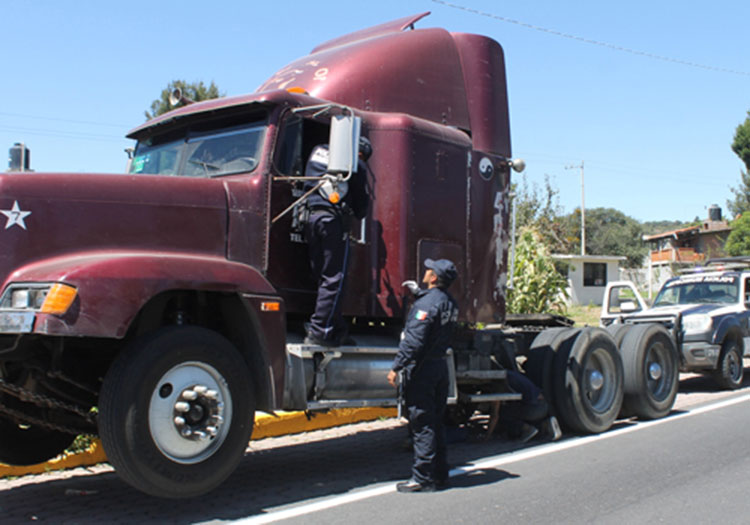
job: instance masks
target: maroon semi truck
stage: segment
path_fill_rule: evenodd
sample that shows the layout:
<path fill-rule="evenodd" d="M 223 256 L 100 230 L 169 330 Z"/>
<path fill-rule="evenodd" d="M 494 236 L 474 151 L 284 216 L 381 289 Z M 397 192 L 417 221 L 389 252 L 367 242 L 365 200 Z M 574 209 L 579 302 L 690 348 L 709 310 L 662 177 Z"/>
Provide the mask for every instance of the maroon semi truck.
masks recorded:
<path fill-rule="evenodd" d="M 448 357 L 451 373 L 451 418 L 459 423 L 488 401 L 519 399 L 506 385 L 506 370 L 519 366 L 544 389 L 553 409 L 569 432 L 589 433 L 607 430 L 625 405 L 630 416 L 661 417 L 671 410 L 677 386 L 677 356 L 645 337 L 625 371 L 618 347 L 624 331 L 612 334 L 598 328 L 575 329 L 551 316 L 505 316 L 509 230 L 511 153 L 504 59 L 500 45 L 487 37 L 412 27 L 427 12 L 356 32 L 322 44 L 306 56 L 278 71 L 253 94 L 186 105 L 149 121 L 129 133 L 137 143 L 126 174 L 7 173 L 0 176 L 2 292 L 0 299 L 0 463 L 33 464 L 57 455 L 80 433 L 100 435 L 109 460 L 124 480 L 150 495 L 185 498 L 216 488 L 240 462 L 252 432 L 255 411 L 314 410 L 359 406 L 395 406 L 397 393 L 386 382 L 410 295 L 400 283 L 421 275 L 425 258 L 451 258 L 460 275 L 450 290 L 460 305 L 460 328 Z M 349 275 L 343 311 L 356 345 L 328 348 L 303 344 L 304 324 L 313 308 L 316 293 L 301 227 L 306 194 L 300 179 L 313 146 L 330 142 L 332 158 L 350 158 L 357 134 L 370 138 L 374 152 L 366 168 L 372 203 L 366 218 L 351 224 Z"/>

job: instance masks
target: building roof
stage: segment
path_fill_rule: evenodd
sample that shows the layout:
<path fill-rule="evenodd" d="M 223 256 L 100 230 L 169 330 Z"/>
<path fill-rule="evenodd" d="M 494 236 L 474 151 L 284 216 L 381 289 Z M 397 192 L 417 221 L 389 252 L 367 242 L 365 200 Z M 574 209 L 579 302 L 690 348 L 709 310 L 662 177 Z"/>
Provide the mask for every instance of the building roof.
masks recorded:
<path fill-rule="evenodd" d="M 594 262 L 616 262 L 623 261 L 628 258 L 624 256 L 616 256 L 594 255 L 584 255 L 576 254 L 578 255 L 568 254 L 551 254 L 552 259 L 565 260 L 580 260 Z"/>
<path fill-rule="evenodd" d="M 671 237 L 675 239 L 696 235 L 700 235 L 727 231 L 731 231 L 731 228 L 726 221 L 706 221 L 699 225 L 673 230 L 651 235 L 643 235 L 642 240 L 647 242 Z"/>

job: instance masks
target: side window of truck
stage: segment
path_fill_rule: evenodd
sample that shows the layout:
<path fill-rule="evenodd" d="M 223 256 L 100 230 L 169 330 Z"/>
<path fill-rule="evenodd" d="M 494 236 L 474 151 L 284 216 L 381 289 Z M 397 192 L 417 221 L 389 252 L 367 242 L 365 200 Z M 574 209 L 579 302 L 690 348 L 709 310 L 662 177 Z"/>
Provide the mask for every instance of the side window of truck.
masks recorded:
<path fill-rule="evenodd" d="M 274 164 L 279 173 L 286 176 L 301 176 L 304 170 L 302 155 L 302 120 L 298 117 L 292 117 L 287 119 L 280 133 L 279 140 L 279 147 Z"/>
<path fill-rule="evenodd" d="M 750 277 L 744 279 L 744 288 L 743 292 L 744 298 L 744 302 L 747 306 L 749 302 L 750 304 Z"/>

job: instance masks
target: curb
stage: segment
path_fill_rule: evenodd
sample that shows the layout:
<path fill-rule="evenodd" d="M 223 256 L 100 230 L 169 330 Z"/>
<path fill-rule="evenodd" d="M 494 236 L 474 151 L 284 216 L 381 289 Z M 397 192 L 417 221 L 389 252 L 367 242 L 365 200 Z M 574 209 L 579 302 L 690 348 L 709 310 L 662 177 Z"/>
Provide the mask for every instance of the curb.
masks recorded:
<path fill-rule="evenodd" d="M 252 440 L 295 434 L 384 418 L 392 418 L 397 416 L 397 408 L 391 408 L 366 407 L 367 408 L 350 408 L 336 409 L 323 413 L 289 412 L 276 412 L 275 415 L 264 413 L 257 414 L 255 418 Z M 108 461 L 99 439 L 96 439 L 86 451 L 73 454 L 64 454 L 45 463 L 27 466 L 11 466 L 0 463 L 0 478 L 21 476 L 44 473 L 49 471 L 69 469 L 93 465 Z"/>

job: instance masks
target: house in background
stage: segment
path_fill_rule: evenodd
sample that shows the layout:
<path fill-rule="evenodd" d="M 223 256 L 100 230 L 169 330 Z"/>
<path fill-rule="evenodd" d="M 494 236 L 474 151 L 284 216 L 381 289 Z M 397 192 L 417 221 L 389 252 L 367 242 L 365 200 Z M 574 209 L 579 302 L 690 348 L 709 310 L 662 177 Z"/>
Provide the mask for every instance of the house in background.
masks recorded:
<path fill-rule="evenodd" d="M 627 258 L 623 256 L 564 255 L 552 254 L 553 261 L 565 263 L 567 267 L 567 274 L 568 285 L 567 290 L 569 298 L 567 303 L 572 304 L 587 305 L 591 304 L 602 305 L 604 291 L 608 282 L 620 280 L 619 264 Z"/>
<path fill-rule="evenodd" d="M 649 288 L 649 298 L 654 290 L 658 290 L 665 281 L 675 275 L 680 269 L 702 263 L 711 258 L 725 256 L 724 246 L 731 230 L 728 222 L 722 219 L 721 207 L 713 204 L 709 209 L 709 217 L 698 225 L 652 235 L 644 235 L 642 240 L 650 245 L 650 253 L 648 257 L 648 273 L 646 278 Z"/>

